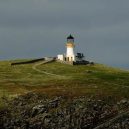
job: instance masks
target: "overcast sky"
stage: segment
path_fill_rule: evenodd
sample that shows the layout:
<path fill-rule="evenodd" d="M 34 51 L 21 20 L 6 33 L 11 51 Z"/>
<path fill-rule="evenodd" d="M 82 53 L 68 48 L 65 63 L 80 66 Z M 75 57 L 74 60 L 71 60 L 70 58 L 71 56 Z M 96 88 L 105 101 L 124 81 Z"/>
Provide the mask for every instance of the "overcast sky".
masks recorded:
<path fill-rule="evenodd" d="M 0 59 L 2 60 L 6 59 L 27 58 L 34 58 L 48 56 L 55 56 L 61 53 L 65 53 L 65 49 L 66 37 L 71 33 L 75 38 L 76 52 L 83 52 L 88 60 L 91 60 L 100 63 L 102 63 L 113 66 L 117 66 L 123 68 L 129 68 L 129 0 L 0 0 Z"/>

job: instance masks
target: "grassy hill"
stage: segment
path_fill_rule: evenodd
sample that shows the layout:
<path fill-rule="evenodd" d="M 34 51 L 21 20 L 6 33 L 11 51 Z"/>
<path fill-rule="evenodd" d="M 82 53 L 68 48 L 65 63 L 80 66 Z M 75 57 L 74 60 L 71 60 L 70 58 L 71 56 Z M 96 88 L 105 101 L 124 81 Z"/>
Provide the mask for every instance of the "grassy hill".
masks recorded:
<path fill-rule="evenodd" d="M 15 128 L 26 129 L 42 129 L 40 128 L 49 129 L 101 129 L 121 129 L 119 128 L 125 129 L 129 128 L 129 122 L 128 124 L 129 116 L 129 72 L 98 64 L 92 65 L 84 65 L 74 66 L 53 62 L 45 64 L 41 61 L 36 62 L 31 64 L 17 65 L 10 66 L 12 62 L 27 61 L 25 60 L 19 60 L 15 61 L 1 61 L 0 64 L 0 122 L 0 129 L 11 129 Z"/>
<path fill-rule="evenodd" d="M 106 95 L 112 95 L 118 97 L 129 97 L 129 72 L 120 70 L 115 68 L 113 68 L 99 64 L 97 64 L 89 66 L 81 66 L 83 65 L 77 66 L 73 66 L 54 62 L 46 64 L 37 65 L 36 67 L 37 71 L 33 68 L 38 62 L 37 63 L 21 65 L 11 66 L 12 61 L 1 61 L 0 64 L 0 90 L 1 96 L 5 95 L 9 96 L 14 95 L 21 94 L 32 91 L 44 93 L 50 95 L 65 95 L 76 96 L 93 94 Z"/>

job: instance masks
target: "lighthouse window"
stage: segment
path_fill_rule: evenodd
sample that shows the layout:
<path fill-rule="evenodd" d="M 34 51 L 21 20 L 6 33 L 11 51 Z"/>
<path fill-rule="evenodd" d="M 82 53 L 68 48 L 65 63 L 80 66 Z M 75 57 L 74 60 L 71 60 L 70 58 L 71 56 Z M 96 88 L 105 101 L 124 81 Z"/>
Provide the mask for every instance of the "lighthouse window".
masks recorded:
<path fill-rule="evenodd" d="M 74 42 L 74 40 L 72 39 L 68 39 L 67 42 Z"/>

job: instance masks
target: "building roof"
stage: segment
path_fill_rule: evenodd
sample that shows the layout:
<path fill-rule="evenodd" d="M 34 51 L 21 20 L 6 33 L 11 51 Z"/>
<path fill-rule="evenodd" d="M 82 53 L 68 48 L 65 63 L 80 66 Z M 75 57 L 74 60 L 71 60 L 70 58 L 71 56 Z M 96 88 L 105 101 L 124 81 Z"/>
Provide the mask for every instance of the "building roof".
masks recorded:
<path fill-rule="evenodd" d="M 69 39 L 74 39 L 74 38 L 71 34 L 66 38 Z"/>

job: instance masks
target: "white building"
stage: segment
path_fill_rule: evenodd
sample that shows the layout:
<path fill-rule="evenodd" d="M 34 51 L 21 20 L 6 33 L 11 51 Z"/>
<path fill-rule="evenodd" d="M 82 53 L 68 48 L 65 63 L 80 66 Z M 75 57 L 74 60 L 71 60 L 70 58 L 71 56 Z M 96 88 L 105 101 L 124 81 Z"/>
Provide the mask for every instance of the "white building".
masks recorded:
<path fill-rule="evenodd" d="M 74 62 L 78 61 L 82 61 L 84 56 L 83 55 L 82 53 L 77 53 L 77 54 L 76 56 L 74 50 L 75 46 L 74 41 L 74 37 L 71 35 L 70 34 L 67 38 L 66 49 L 66 54 L 62 54 L 57 56 L 57 59 L 61 61 Z"/>
<path fill-rule="evenodd" d="M 65 55 L 59 55 L 57 56 L 58 60 L 64 61 L 65 59 Z"/>

